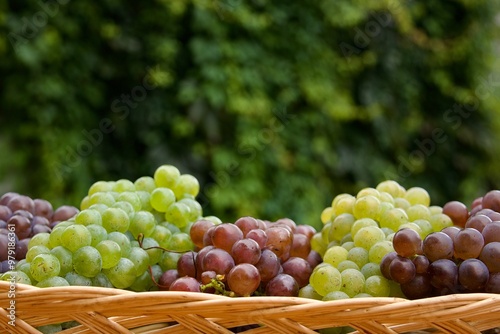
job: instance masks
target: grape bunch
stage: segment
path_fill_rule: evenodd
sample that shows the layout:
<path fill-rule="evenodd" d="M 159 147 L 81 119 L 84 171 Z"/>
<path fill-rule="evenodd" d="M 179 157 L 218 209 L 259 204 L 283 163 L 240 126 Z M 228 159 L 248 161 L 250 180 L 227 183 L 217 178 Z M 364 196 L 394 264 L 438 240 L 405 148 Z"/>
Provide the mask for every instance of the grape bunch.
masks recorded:
<path fill-rule="evenodd" d="M 405 188 L 395 181 L 389 180 L 380 183 L 374 188 L 363 188 L 354 196 L 350 194 L 338 194 L 333 200 L 331 206 L 322 211 L 321 220 L 324 224 L 322 229 L 311 238 L 312 249 L 317 251 L 322 256 L 323 262 L 312 271 L 309 284 L 301 289 L 300 296 L 317 299 L 330 300 L 359 297 L 403 296 L 399 284 L 387 278 L 380 269 L 381 260 L 388 254 L 394 252 L 393 241 L 397 231 L 407 228 L 422 238 L 431 233 L 453 225 L 451 218 L 443 213 L 442 207 L 430 205 L 431 200 L 427 191 L 420 187 Z"/>
<path fill-rule="evenodd" d="M 273 222 L 265 221 L 246 216 L 240 218 L 233 223 L 218 224 L 206 219 L 201 219 L 191 226 L 190 235 L 196 250 L 182 254 L 178 260 L 176 267 L 165 271 L 158 282 L 161 290 L 202 292 L 224 294 L 230 296 L 251 296 L 255 295 L 282 296 L 297 296 L 299 289 L 307 284 L 313 268 L 321 262 L 319 254 L 311 249 L 310 240 L 316 231 L 311 225 L 298 225 L 290 218 L 283 218 Z"/>
<path fill-rule="evenodd" d="M 25 259 L 16 264 L 17 281 L 42 287 L 74 285 L 112 287 L 137 291 L 147 291 L 157 289 L 154 283 L 163 272 L 162 267 L 167 267 L 175 254 L 191 250 L 194 246 L 189 235 L 190 226 L 202 217 L 202 208 L 195 198 L 199 190 L 198 180 L 189 174 L 181 174 L 177 168 L 171 165 L 163 165 L 156 170 L 153 177 L 144 175 L 133 182 L 125 179 L 114 181 L 97 181 L 90 187 L 87 195 L 82 200 L 79 213 L 55 225 L 51 232 L 38 233 L 30 239 Z M 220 222 L 216 217 L 205 218 Z"/>
<path fill-rule="evenodd" d="M 428 235 L 423 240 L 415 231 L 408 229 L 399 230 L 394 236 L 393 243 L 395 251 L 386 255 L 381 263 L 381 271 L 385 277 L 399 283 L 405 296 L 410 299 L 415 299 L 448 294 L 477 292 L 500 293 L 500 191 L 494 190 L 473 201 L 470 213 L 464 204 L 458 201 L 447 202 L 443 207 L 443 212 L 450 216 L 454 225 Z"/>
<path fill-rule="evenodd" d="M 28 196 L 13 192 L 4 193 L 0 198 L 0 273 L 4 273 L 10 270 L 13 270 L 17 262 L 25 258 L 29 242 L 32 237 L 40 233 L 48 233 L 60 222 L 68 219 L 75 215 L 79 211 L 76 207 L 65 205 L 54 210 L 52 205 L 49 201 L 37 198 L 33 199 Z"/>

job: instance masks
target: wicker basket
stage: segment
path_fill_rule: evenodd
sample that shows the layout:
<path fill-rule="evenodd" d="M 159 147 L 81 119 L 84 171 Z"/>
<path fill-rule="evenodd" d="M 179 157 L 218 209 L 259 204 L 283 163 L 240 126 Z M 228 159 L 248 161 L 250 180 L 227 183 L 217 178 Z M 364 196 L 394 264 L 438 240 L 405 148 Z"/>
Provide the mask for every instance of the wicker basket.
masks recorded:
<path fill-rule="evenodd" d="M 64 287 L 42 288 L 21 284 L 15 285 L 15 296 L 9 296 L 10 282 L 0 282 L 0 327 L 3 333 L 40 333 L 35 328 L 39 326 L 76 320 L 81 325 L 64 330 L 60 333 L 185 333 L 189 332 L 204 333 L 232 333 L 237 331 L 247 333 L 313 333 L 322 328 L 350 326 L 362 333 L 405 333 L 419 331 L 442 333 L 480 333 L 500 326 L 500 294 L 470 294 L 452 295 L 411 301 L 397 298 L 363 298 L 325 302 L 301 298 L 273 297 L 258 297 L 234 298 L 203 293 L 167 292 L 147 292 L 137 293 L 119 289 L 88 287 Z M 9 324 L 9 304 L 15 300 L 15 327 Z"/>

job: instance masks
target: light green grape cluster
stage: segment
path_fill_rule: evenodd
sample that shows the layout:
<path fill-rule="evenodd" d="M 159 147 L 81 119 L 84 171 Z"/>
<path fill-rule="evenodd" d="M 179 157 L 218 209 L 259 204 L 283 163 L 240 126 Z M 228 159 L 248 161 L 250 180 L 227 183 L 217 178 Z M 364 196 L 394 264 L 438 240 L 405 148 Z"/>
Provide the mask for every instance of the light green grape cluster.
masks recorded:
<path fill-rule="evenodd" d="M 21 273 L 24 282 L 41 287 L 73 285 L 111 287 L 141 291 L 157 290 L 152 279 L 158 280 L 163 271 L 174 268 L 182 252 L 194 249 L 189 233 L 192 224 L 202 218 L 202 207 L 195 199 L 199 191 L 198 181 L 192 175 L 181 174 L 175 166 L 163 165 L 156 170 L 153 177 L 147 176 L 141 177 L 134 182 L 124 179 L 116 181 L 99 181 L 94 183 L 81 203 L 81 211 L 69 220 L 61 222 L 55 226 L 51 233 L 39 233 L 30 240 L 26 259 L 17 263 L 16 270 Z M 218 220 L 214 216 L 204 218 Z"/>
<path fill-rule="evenodd" d="M 333 200 L 331 206 L 323 210 L 321 217 L 323 228 L 311 238 L 312 249 L 318 252 L 323 257 L 323 263 L 315 268 L 310 277 L 310 284 L 301 291 L 302 296 L 316 299 L 329 300 L 367 296 L 381 297 L 386 296 L 403 297 L 397 284 L 384 278 L 380 271 L 380 262 L 387 253 L 393 251 L 392 238 L 399 229 L 407 227 L 416 230 L 423 239 L 432 232 L 439 231 L 453 224 L 450 218 L 442 212 L 442 208 L 438 206 L 431 206 L 430 196 L 426 190 L 420 187 L 405 188 L 395 181 L 387 180 L 379 184 L 374 188 L 363 188 L 355 196 L 346 193 L 337 195 Z"/>

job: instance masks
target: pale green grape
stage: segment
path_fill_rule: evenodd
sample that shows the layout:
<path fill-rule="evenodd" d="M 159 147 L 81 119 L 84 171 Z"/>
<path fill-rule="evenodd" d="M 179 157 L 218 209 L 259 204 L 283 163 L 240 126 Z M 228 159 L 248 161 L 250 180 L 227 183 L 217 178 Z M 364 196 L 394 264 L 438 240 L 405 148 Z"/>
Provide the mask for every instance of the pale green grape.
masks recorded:
<path fill-rule="evenodd" d="M 133 291 L 140 292 L 149 291 L 152 287 L 154 284 L 151 277 L 149 270 L 145 270 L 147 271 L 144 271 L 137 277 L 133 283 L 129 288 L 129 289 Z"/>
<path fill-rule="evenodd" d="M 332 199 L 331 207 L 334 208 L 339 201 L 344 198 L 349 197 L 354 197 L 350 194 L 346 193 L 342 193 L 335 196 L 333 200 Z"/>
<path fill-rule="evenodd" d="M 386 227 L 382 227 L 381 229 L 384 233 L 387 236 L 394 233 L 396 232 L 391 229 Z"/>
<path fill-rule="evenodd" d="M 131 248 L 131 244 L 129 239 L 125 234 L 118 232 L 110 232 L 112 233 L 108 233 L 108 240 L 112 240 L 118 244 L 121 250 L 121 257 L 127 257 L 130 252 Z"/>
<path fill-rule="evenodd" d="M 370 187 L 369 187 L 361 189 L 356 195 L 357 200 L 358 199 L 367 196 L 372 196 L 377 198 L 378 199 L 379 199 L 380 193 L 377 189 Z"/>
<path fill-rule="evenodd" d="M 394 237 L 395 233 L 390 233 L 392 234 L 387 235 L 385 239 L 387 241 L 392 242 Z"/>
<path fill-rule="evenodd" d="M 323 296 L 327 295 L 329 292 L 341 290 L 342 283 L 342 279 L 341 274 L 338 269 L 332 266 L 326 265 L 313 272 L 310 277 L 310 283 L 317 293 Z"/>
<path fill-rule="evenodd" d="M 332 291 L 324 296 L 321 300 L 323 301 L 340 300 L 345 299 L 349 299 L 350 297 L 348 294 L 343 291 Z"/>
<path fill-rule="evenodd" d="M 388 253 L 394 251 L 393 247 L 392 242 L 385 240 L 383 241 L 378 242 L 372 246 L 368 252 L 369 258 L 369 262 L 380 264 L 381 261 L 384 256 Z"/>
<path fill-rule="evenodd" d="M 177 202 L 170 205 L 165 213 L 165 220 L 181 228 L 185 226 L 189 223 L 190 208 L 186 205 L 180 202 Z"/>
<path fill-rule="evenodd" d="M 170 250 L 174 251 L 183 252 L 188 251 L 194 249 L 194 245 L 189 235 L 189 234 L 180 232 L 182 233 L 177 233 L 172 235 L 172 237 L 170 241 Z"/>
<path fill-rule="evenodd" d="M 184 198 L 178 201 L 178 203 L 180 203 L 184 204 L 188 206 L 190 210 L 189 209 L 188 221 L 193 222 L 194 222 L 200 219 L 202 215 L 202 208 L 200 203 L 193 199 L 188 198 Z"/>
<path fill-rule="evenodd" d="M 136 277 L 137 277 L 144 273 L 148 268 L 150 264 L 150 260 L 149 255 L 147 251 L 139 247 L 132 247 L 130 252 L 127 258 L 131 260 L 134 264 Z M 160 257 L 161 259 L 161 254 Z"/>
<path fill-rule="evenodd" d="M 423 233 L 423 232 L 420 227 L 420 226 L 414 223 L 406 223 L 401 225 L 400 225 L 399 229 L 407 228 L 411 229 L 415 231 L 420 235 L 424 234 Z"/>
<path fill-rule="evenodd" d="M 80 203 L 80 209 L 83 210 L 88 209 L 91 205 L 90 201 L 90 197 L 89 196 L 85 196 L 85 198 L 84 196 Z"/>
<path fill-rule="evenodd" d="M 50 248 L 50 234 L 48 233 L 39 233 L 31 237 L 31 238 L 28 243 L 28 249 L 32 248 L 34 246 L 40 245 L 45 247 Z"/>
<path fill-rule="evenodd" d="M 137 191 L 136 193 L 139 197 L 141 201 L 141 210 L 147 211 L 151 212 L 153 209 L 151 205 L 151 195 L 149 192 L 145 191 Z"/>
<path fill-rule="evenodd" d="M 380 192 L 385 192 L 390 194 L 394 198 L 403 196 L 405 192 L 405 189 L 397 182 L 393 180 L 388 180 L 380 182 L 376 187 L 376 191 L 377 190 Z"/>
<path fill-rule="evenodd" d="M 111 207 L 113 208 L 117 208 L 123 210 L 128 215 L 129 219 L 129 220 L 135 215 L 135 211 L 133 205 L 130 203 L 126 201 L 118 201 Z"/>
<path fill-rule="evenodd" d="M 431 215 L 430 211 L 428 207 L 422 204 L 417 204 L 410 206 L 406 211 L 408 218 L 409 221 L 412 222 L 418 219 L 424 219 L 428 220 L 429 219 Z"/>
<path fill-rule="evenodd" d="M 345 235 L 344 236 L 339 243 L 339 245 L 343 244 L 347 242 L 353 241 L 353 239 L 351 233 L 348 233 Z"/>
<path fill-rule="evenodd" d="M 381 202 L 377 216 L 377 221 L 381 219 L 379 218 L 387 211 L 395 208 L 394 204 L 393 203 L 385 202 Z"/>
<path fill-rule="evenodd" d="M 348 241 L 344 243 L 340 246 L 342 247 L 348 251 L 349 251 L 353 248 L 355 247 L 354 242 L 352 241 Z"/>
<path fill-rule="evenodd" d="M 170 206 L 175 202 L 175 195 L 173 191 L 169 188 L 159 187 L 152 191 L 150 201 L 152 208 L 159 212 L 165 213 Z"/>
<path fill-rule="evenodd" d="M 450 217 L 442 213 L 437 213 L 439 214 L 433 214 L 429 220 L 434 232 L 438 232 L 447 227 L 452 226 L 453 226 L 453 223 Z"/>
<path fill-rule="evenodd" d="M 156 188 L 156 184 L 154 178 L 149 176 L 142 176 L 135 180 L 134 184 L 136 191 L 145 191 L 150 193 L 151 192 Z"/>
<path fill-rule="evenodd" d="M 36 245 L 30 248 L 29 248 L 26 254 L 25 258 L 27 261 L 28 262 L 32 262 L 32 261 L 37 255 L 44 254 L 50 254 L 50 250 L 48 247 L 41 245 Z"/>
<path fill-rule="evenodd" d="M 406 210 L 411 206 L 411 203 L 407 200 L 404 198 L 399 197 L 394 199 L 394 206 L 401 209 Z"/>
<path fill-rule="evenodd" d="M 348 251 L 344 248 L 340 246 L 335 246 L 327 249 L 324 254 L 323 258 L 323 262 L 327 263 L 335 267 L 341 262 L 347 259 L 348 253 Z"/>
<path fill-rule="evenodd" d="M 160 224 L 160 225 L 165 227 L 173 234 L 181 233 L 181 229 L 175 225 L 165 221 Z"/>
<path fill-rule="evenodd" d="M 60 265 L 60 271 L 59 275 L 64 276 L 69 272 L 73 270 L 73 253 L 69 250 L 66 248 L 62 246 L 56 246 L 56 247 L 50 250 L 50 253 L 58 258 Z"/>
<path fill-rule="evenodd" d="M 361 247 L 354 247 L 348 251 L 347 260 L 353 261 L 360 268 L 367 263 L 368 263 L 369 259 L 369 251 Z"/>
<path fill-rule="evenodd" d="M 160 266 L 163 272 L 164 272 L 170 269 L 177 269 L 177 263 L 179 259 L 182 255 L 181 253 L 167 252 L 163 252 L 159 262 L 158 263 Z"/>
<path fill-rule="evenodd" d="M 363 293 L 361 293 L 353 297 L 354 298 L 372 298 L 373 296 L 365 292 Z"/>
<path fill-rule="evenodd" d="M 332 206 L 334 210 L 334 214 L 337 216 L 343 213 L 349 213 L 353 214 L 353 206 L 356 199 L 354 196 L 350 195 L 348 196 L 344 196 L 342 197 L 333 205 Z"/>
<path fill-rule="evenodd" d="M 336 241 L 331 241 L 331 243 L 330 241 L 326 247 L 326 249 L 327 249 L 337 246 L 341 246 L 340 242 Z"/>
<path fill-rule="evenodd" d="M 121 209 L 117 208 L 111 208 L 106 209 L 102 215 L 102 222 L 103 226 L 109 233 L 114 232 L 118 232 L 125 233 L 128 229 L 130 224 L 129 217 L 127 213 Z"/>
<path fill-rule="evenodd" d="M 69 282 L 64 278 L 59 276 L 54 276 L 46 279 L 37 283 L 36 286 L 40 288 L 52 287 L 63 286 L 70 286 Z"/>
<path fill-rule="evenodd" d="M 421 231 L 420 237 L 421 235 L 422 240 L 429 234 L 433 232 L 433 228 L 429 221 L 424 219 L 418 219 L 414 221 L 413 222 L 413 223 L 419 226 Z"/>
<path fill-rule="evenodd" d="M 97 225 L 102 225 L 102 221 L 101 214 L 96 210 L 90 209 L 86 209 L 81 211 L 75 216 L 75 223 L 78 224 L 87 226 L 92 224 Z"/>
<path fill-rule="evenodd" d="M 431 215 L 431 216 L 435 214 L 439 214 L 443 212 L 443 208 L 439 206 L 433 205 L 435 206 L 430 206 L 429 208 Z"/>
<path fill-rule="evenodd" d="M 364 292 L 365 278 L 363 274 L 359 270 L 353 269 L 346 269 L 341 272 L 342 282 L 342 286 L 340 291 L 344 292 L 351 298 L 360 293 Z"/>
<path fill-rule="evenodd" d="M 125 179 L 119 179 L 121 180 L 117 180 L 112 187 L 111 191 L 120 193 L 127 192 L 133 192 L 136 190 L 135 187 L 134 183 L 132 181 Z"/>
<path fill-rule="evenodd" d="M 378 242 L 385 240 L 385 235 L 383 231 L 379 228 L 375 226 L 368 226 L 360 229 L 356 234 L 353 239 L 354 243 L 356 247 L 362 247 L 368 250 L 374 245 Z"/>
<path fill-rule="evenodd" d="M 117 199 L 117 201 L 124 201 L 130 203 L 133 207 L 134 211 L 138 211 L 141 210 L 142 204 L 140 197 L 137 195 L 135 191 L 127 191 L 120 193 Z"/>
<path fill-rule="evenodd" d="M 142 248 L 146 251 L 149 256 L 149 265 L 153 265 L 159 262 L 163 251 L 159 248 L 158 249 L 159 245 L 156 240 L 152 238 L 146 237 L 145 239 L 144 237 L 142 244 Z"/>
<path fill-rule="evenodd" d="M 394 199 L 392 195 L 387 192 L 383 191 L 379 191 L 379 195 L 378 197 L 381 202 L 381 204 L 384 203 L 388 203 L 394 205 Z"/>
<path fill-rule="evenodd" d="M 100 203 L 96 204 L 94 204 L 87 208 L 89 209 L 97 211 L 101 214 L 108 208 L 108 206 L 104 204 Z M 101 218 L 101 224 L 98 225 L 102 225 L 102 216 Z"/>
<path fill-rule="evenodd" d="M 113 286 L 107 277 L 103 272 L 100 272 L 91 278 L 91 282 L 92 286 L 98 287 L 113 288 Z"/>
<path fill-rule="evenodd" d="M 353 214 L 357 219 L 364 218 L 368 218 L 377 219 L 379 214 L 379 208 L 381 203 L 379 199 L 372 195 L 366 195 L 356 199 L 353 205 Z"/>
<path fill-rule="evenodd" d="M 359 271 L 360 269 L 360 267 L 354 262 L 350 260 L 344 260 L 339 263 L 336 268 L 341 272 L 342 272 L 347 269 L 354 269 Z"/>
<path fill-rule="evenodd" d="M 62 221 L 58 223 L 52 228 L 52 232 L 51 233 L 56 229 L 60 229 L 58 228 L 65 229 L 67 227 L 75 224 L 74 221 L 74 217 L 73 217 L 69 219 L 71 220 L 63 221 Z"/>
<path fill-rule="evenodd" d="M 24 264 L 29 262 L 26 259 L 25 257 L 24 259 L 22 259 L 15 264 L 15 269 L 18 270 L 19 270 L 19 267 Z"/>
<path fill-rule="evenodd" d="M 102 258 L 98 250 L 91 246 L 86 246 L 77 250 L 73 255 L 73 267 L 76 272 L 81 275 L 87 277 L 93 277 L 102 270 Z"/>
<path fill-rule="evenodd" d="M 91 195 L 89 201 L 90 206 L 94 204 L 103 204 L 109 207 L 114 206 L 112 205 L 116 202 L 113 195 L 111 193 L 107 192 L 98 192 Z"/>
<path fill-rule="evenodd" d="M 178 200 L 182 199 L 186 194 L 192 196 L 193 198 L 197 196 L 200 188 L 198 180 L 193 176 L 189 174 L 181 174 L 172 189 L 174 191 L 175 195 Z"/>
<path fill-rule="evenodd" d="M 309 284 L 308 284 L 303 287 L 299 289 L 298 297 L 305 298 L 313 299 L 318 300 L 322 300 L 323 297 L 316 292 L 313 287 Z"/>
<path fill-rule="evenodd" d="M 10 281 L 14 280 L 17 283 L 26 284 L 31 285 L 32 283 L 30 277 L 24 272 L 20 270 L 15 270 L 17 271 L 8 271 L 2 274 L 0 274 L 0 281 Z"/>
<path fill-rule="evenodd" d="M 112 184 L 106 181 L 96 181 L 95 183 L 91 185 L 88 191 L 88 195 L 90 196 L 94 194 L 94 193 L 103 192 L 107 192 L 112 190 Z"/>
<path fill-rule="evenodd" d="M 335 218 L 333 208 L 331 207 L 326 207 L 322 212 L 320 218 L 322 223 L 324 224 L 328 222 L 333 222 L 331 221 Z"/>
<path fill-rule="evenodd" d="M 313 250 L 317 252 L 322 256 L 326 252 L 327 246 L 327 245 L 328 244 L 324 243 L 321 232 L 318 232 L 314 234 L 310 241 L 312 250 Z"/>
<path fill-rule="evenodd" d="M 136 278 L 135 271 L 135 267 L 133 262 L 127 258 L 120 258 L 118 264 L 108 269 L 103 269 L 103 273 L 104 273 L 115 288 L 125 289 L 131 286 L 134 282 Z"/>
<path fill-rule="evenodd" d="M 150 237 L 155 230 L 156 226 L 156 222 L 153 214 L 147 211 L 138 211 L 130 221 L 129 230 L 135 239 L 141 234 L 145 237 Z"/>
<path fill-rule="evenodd" d="M 64 277 L 68 283 L 72 286 L 92 286 L 92 282 L 90 278 L 81 275 L 73 271 L 72 271 L 68 273 Z"/>
<path fill-rule="evenodd" d="M 30 263 L 30 271 L 32 276 L 35 280 L 39 282 L 50 277 L 58 276 L 60 272 L 60 265 L 59 261 L 57 257 L 51 254 L 45 253 L 38 255 L 34 257 Z"/>
<path fill-rule="evenodd" d="M 330 238 L 330 231 L 332 227 L 332 223 L 325 223 L 323 227 L 320 232 L 322 237 L 323 243 L 327 244 L 331 241 Z"/>
<path fill-rule="evenodd" d="M 390 294 L 390 284 L 389 280 L 388 280 L 382 276 L 376 275 L 367 278 L 365 282 L 365 292 L 372 296 L 377 297 L 388 297 Z"/>
<path fill-rule="evenodd" d="M 92 241 L 92 236 L 90 232 L 85 225 L 71 225 L 66 228 L 60 237 L 61 245 L 68 249 L 72 252 L 74 252 L 78 249 L 85 246 L 90 246 Z"/>
<path fill-rule="evenodd" d="M 424 189 L 420 187 L 413 187 L 408 189 L 407 188 L 404 198 L 412 205 L 421 204 L 425 206 L 425 207 L 429 207 L 430 205 L 430 196 L 428 192 Z"/>
<path fill-rule="evenodd" d="M 222 224 L 222 223 L 221 219 L 215 216 L 206 216 L 204 217 L 203 218 L 203 219 L 212 221 L 215 224 L 213 225 L 217 225 Z"/>
<path fill-rule="evenodd" d="M 160 225 L 156 225 L 154 230 L 152 234 L 157 241 L 160 247 L 167 249 L 170 247 L 170 241 L 172 237 L 172 233 L 169 229 L 165 227 Z"/>
<path fill-rule="evenodd" d="M 398 230 L 400 225 L 408 222 L 408 217 L 406 213 L 403 209 L 399 208 L 396 208 L 385 211 L 379 219 L 380 227 L 384 227 L 392 229 L 393 231 L 397 231 Z"/>
<path fill-rule="evenodd" d="M 378 275 L 382 276 L 379 263 L 369 262 L 363 266 L 360 270 L 363 275 L 364 275 L 365 279 L 371 276 Z"/>
<path fill-rule="evenodd" d="M 331 223 L 325 223 L 325 225 L 330 224 L 330 227 L 328 239 L 331 241 L 334 240 L 340 241 L 343 237 L 345 235 L 351 231 L 352 226 L 356 220 L 352 214 L 348 213 L 343 213 L 336 217 Z"/>
<path fill-rule="evenodd" d="M 57 246 L 61 245 L 61 237 L 63 233 L 66 228 L 64 225 L 60 227 L 58 226 L 63 223 L 60 223 L 56 225 L 56 228 L 52 229 L 52 230 L 49 237 L 49 248 L 53 248 Z"/>
<path fill-rule="evenodd" d="M 175 166 L 169 165 L 162 165 L 155 170 L 154 175 L 154 180 L 157 187 L 165 187 L 170 188 L 174 186 L 177 182 L 180 176 L 180 172 Z"/>
<path fill-rule="evenodd" d="M 108 234 L 106 230 L 103 226 L 99 225 L 88 225 L 87 228 L 91 235 L 91 242 L 90 246 L 96 247 L 95 246 L 102 241 L 107 239 Z"/>
<path fill-rule="evenodd" d="M 180 228 L 180 232 L 184 233 L 189 234 L 192 226 L 195 223 L 193 222 L 188 222 L 184 227 Z"/>
<path fill-rule="evenodd" d="M 354 237 L 360 229 L 364 227 L 371 226 L 378 227 L 378 223 L 373 219 L 369 218 L 360 218 L 354 222 L 351 229 L 350 234 Z"/>
<path fill-rule="evenodd" d="M 119 244 L 112 240 L 104 240 L 95 246 L 95 247 L 101 256 L 102 262 L 102 268 L 107 269 L 112 267 L 116 265 L 122 256 L 122 252 Z"/>
<path fill-rule="evenodd" d="M 16 271 L 25 273 L 27 275 L 31 282 L 30 284 L 35 285 L 37 282 L 33 277 L 31 274 L 31 264 L 28 262 L 26 262 L 18 267 L 17 269 L 16 267 Z"/>

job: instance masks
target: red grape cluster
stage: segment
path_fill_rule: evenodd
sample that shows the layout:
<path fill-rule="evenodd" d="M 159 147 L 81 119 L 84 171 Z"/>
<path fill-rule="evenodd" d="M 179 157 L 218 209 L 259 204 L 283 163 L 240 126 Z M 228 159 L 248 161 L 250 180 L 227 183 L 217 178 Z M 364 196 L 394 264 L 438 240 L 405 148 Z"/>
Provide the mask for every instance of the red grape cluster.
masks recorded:
<path fill-rule="evenodd" d="M 297 225 L 293 220 L 286 218 L 280 219 L 275 222 L 264 221 L 250 217 L 241 217 L 234 223 L 217 224 L 208 220 L 200 220 L 193 224 L 190 231 L 191 238 L 196 247 L 195 251 L 185 253 L 179 258 L 176 269 L 167 270 L 160 278 L 159 285 L 162 290 L 220 293 L 232 296 L 250 296 L 258 294 L 272 296 L 297 296 L 300 288 L 307 285 L 313 268 L 322 261 L 320 255 L 311 249 L 310 240 L 316 231 L 310 225 Z"/>
<path fill-rule="evenodd" d="M 439 232 L 433 232 L 422 240 L 417 232 L 409 228 L 401 229 L 394 235 L 393 242 L 394 251 L 385 256 L 380 265 L 381 272 L 386 278 L 391 279 L 400 284 L 402 291 L 407 298 L 414 299 L 456 293 L 486 292 L 491 293 L 500 293 L 500 190 L 489 191 L 484 197 L 477 198 L 472 204 L 470 212 L 463 203 L 456 201 L 449 202 L 443 206 L 443 212 L 452 219 L 454 226 L 447 227 Z"/>
<path fill-rule="evenodd" d="M 75 215 L 78 211 L 77 207 L 63 205 L 54 211 L 51 203 L 43 199 L 33 199 L 28 196 L 23 195 L 13 192 L 4 193 L 0 198 L 0 274 L 13 269 L 14 261 L 19 261 L 25 258 L 29 242 L 33 236 L 39 233 L 50 233 L 52 229 L 57 223 L 68 219 Z"/>

